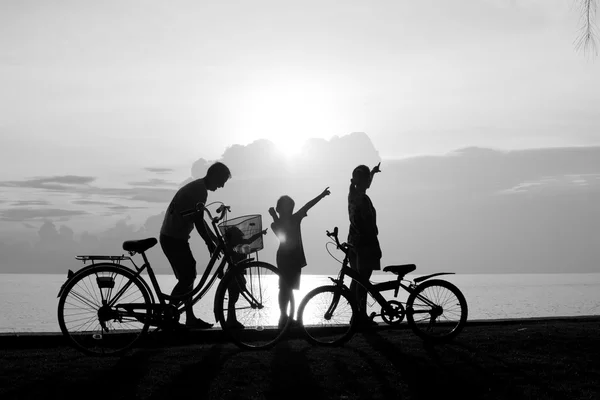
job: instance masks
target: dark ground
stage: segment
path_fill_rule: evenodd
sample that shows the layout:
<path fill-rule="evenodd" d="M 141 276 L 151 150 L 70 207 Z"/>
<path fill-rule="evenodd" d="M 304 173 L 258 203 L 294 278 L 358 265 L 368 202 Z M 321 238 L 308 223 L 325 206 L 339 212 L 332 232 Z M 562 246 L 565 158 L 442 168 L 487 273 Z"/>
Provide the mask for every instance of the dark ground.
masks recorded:
<path fill-rule="evenodd" d="M 48 345 L 48 341 L 16 341 L 0 336 L 0 400 L 46 398 L 69 399 L 238 399 L 453 399 L 600 399 L 600 317 L 584 318 L 509 321 L 500 323 L 470 324 L 452 344 L 428 347 L 408 329 L 376 331 L 358 334 L 342 348 L 326 348 L 313 346 L 301 339 L 289 339 L 266 351 L 242 351 L 232 344 L 196 336 L 197 344 L 184 343 L 173 337 L 162 343 L 150 342 L 122 357 L 102 358 L 86 356 L 60 343 Z"/>

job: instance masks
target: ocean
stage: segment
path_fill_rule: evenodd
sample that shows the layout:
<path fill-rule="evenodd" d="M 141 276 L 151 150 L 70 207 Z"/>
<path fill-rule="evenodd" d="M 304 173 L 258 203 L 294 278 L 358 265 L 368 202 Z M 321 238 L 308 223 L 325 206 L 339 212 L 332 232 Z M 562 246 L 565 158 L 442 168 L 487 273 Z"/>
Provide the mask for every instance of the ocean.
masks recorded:
<path fill-rule="evenodd" d="M 453 283 L 465 294 L 469 309 L 469 320 L 596 315 L 600 315 L 600 272 L 586 274 L 459 274 L 440 277 Z M 53 274 L 0 274 L 0 333 L 37 332 L 60 332 L 57 320 L 58 290 L 66 278 L 66 273 L 61 275 Z M 326 275 L 302 275 L 300 290 L 295 291 L 296 308 L 305 294 L 313 288 L 330 282 Z M 209 293 L 195 305 L 196 315 L 204 320 L 215 322 L 212 312 L 215 284 Z M 158 275 L 163 292 L 170 292 L 176 282 L 173 275 Z M 372 277 L 373 283 L 388 280 L 393 275 L 377 274 Z M 404 302 L 409 295 L 401 290 L 397 300 Z M 393 297 L 393 291 L 384 292 L 387 298 Z M 372 309 L 379 312 L 379 307 L 376 302 Z M 408 275 L 407 278 L 413 279 L 419 275 Z"/>

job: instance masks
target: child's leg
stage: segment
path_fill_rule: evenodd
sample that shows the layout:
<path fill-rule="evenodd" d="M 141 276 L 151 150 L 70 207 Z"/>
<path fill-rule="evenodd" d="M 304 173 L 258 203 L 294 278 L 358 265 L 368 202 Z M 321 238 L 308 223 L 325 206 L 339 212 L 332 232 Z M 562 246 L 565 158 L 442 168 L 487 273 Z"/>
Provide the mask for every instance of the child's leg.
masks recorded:
<path fill-rule="evenodd" d="M 280 311 L 282 317 L 287 317 L 287 309 L 290 301 L 291 295 L 291 288 L 285 279 L 282 276 L 280 279 L 279 301 Z"/>
<path fill-rule="evenodd" d="M 241 275 L 235 277 L 229 285 L 227 290 L 229 294 L 228 309 L 228 315 L 227 320 L 229 321 L 233 320 L 233 321 L 237 320 L 235 313 L 235 306 L 240 296 L 241 291 L 243 286 L 245 286 L 246 282 L 245 278 Z"/>
<path fill-rule="evenodd" d="M 239 298 L 239 290 L 235 287 L 230 287 L 229 289 L 228 287 L 229 297 L 228 306 L 227 319 L 228 321 L 232 321 L 237 320 L 237 318 L 235 312 L 235 307 L 236 303 Z"/>

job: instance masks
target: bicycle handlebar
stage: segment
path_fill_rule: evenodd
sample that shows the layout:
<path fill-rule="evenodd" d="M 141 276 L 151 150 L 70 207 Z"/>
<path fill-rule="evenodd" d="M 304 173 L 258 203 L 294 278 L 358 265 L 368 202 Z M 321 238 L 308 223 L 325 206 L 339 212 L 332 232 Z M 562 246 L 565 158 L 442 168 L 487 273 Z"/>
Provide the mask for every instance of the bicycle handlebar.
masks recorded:
<path fill-rule="evenodd" d="M 340 244 L 338 237 L 338 227 L 335 227 L 333 231 L 333 232 L 326 231 L 326 235 L 331 238 L 333 238 L 338 249 L 342 250 L 345 253 L 347 253 L 349 249 L 353 247 L 351 244 L 346 243 L 342 243 Z"/>

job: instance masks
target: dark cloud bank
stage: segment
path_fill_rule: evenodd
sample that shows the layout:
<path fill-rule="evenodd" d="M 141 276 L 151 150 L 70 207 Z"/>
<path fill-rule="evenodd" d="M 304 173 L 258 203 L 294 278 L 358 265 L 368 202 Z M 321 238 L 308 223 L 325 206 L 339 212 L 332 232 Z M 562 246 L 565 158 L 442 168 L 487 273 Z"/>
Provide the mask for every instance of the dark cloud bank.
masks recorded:
<path fill-rule="evenodd" d="M 529 273 L 596 272 L 600 259 L 600 147 L 525 150 L 505 152 L 480 148 L 465 148 L 445 155 L 416 157 L 399 160 L 382 160 L 381 169 L 369 193 L 377 209 L 384 264 L 416 262 L 419 272 L 452 271 L 460 273 Z M 308 262 L 306 273 L 335 274 L 339 265 L 325 251 L 325 230 L 338 225 L 343 236 L 347 234 L 346 198 L 351 171 L 358 164 L 373 165 L 380 161 L 379 155 L 366 134 L 358 133 L 329 140 L 310 140 L 299 158 L 293 161 L 281 156 L 270 141 L 260 140 L 246 146 L 236 145 L 229 147 L 219 159 L 230 167 L 234 178 L 220 192 L 209 194 L 209 200 L 221 200 L 232 206 L 234 216 L 261 213 L 265 227 L 269 226 L 268 210 L 283 193 L 293 196 L 298 208 L 329 185 L 332 194 L 312 209 L 303 224 L 303 234 Z M 35 243 L 16 242 L 0 243 L 1 272 L 42 272 L 61 273 L 78 265 L 73 259 L 76 254 L 122 254 L 121 244 L 124 240 L 157 236 L 163 214 L 150 216 L 143 227 L 135 227 L 124 220 L 102 234 L 75 233 L 68 227 L 49 220 L 42 225 Z M 161 179 L 131 183 L 150 187 L 107 190 L 108 194 L 167 204 L 174 189 L 151 187 L 167 183 Z M 70 177 L 63 179 L 41 179 L 10 183 L 15 186 L 42 187 L 63 191 L 74 185 L 95 193 L 90 177 Z M 170 267 L 157 246 L 149 252 L 150 259 L 160 273 L 171 273 Z M 273 263 L 277 242 L 270 232 L 260 258 Z M 200 267 L 206 262 L 206 250 L 194 232 L 192 243 Z M 203 176 L 211 161 L 200 159 L 191 166 L 191 179 Z M 27 215 L 27 207 L 15 208 L 4 211 L 3 218 L 17 220 Z M 147 169 L 166 175 L 169 169 Z"/>

